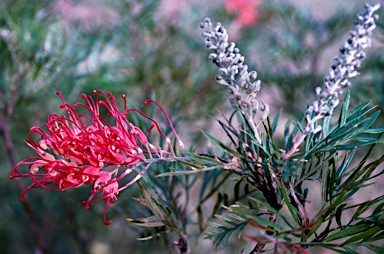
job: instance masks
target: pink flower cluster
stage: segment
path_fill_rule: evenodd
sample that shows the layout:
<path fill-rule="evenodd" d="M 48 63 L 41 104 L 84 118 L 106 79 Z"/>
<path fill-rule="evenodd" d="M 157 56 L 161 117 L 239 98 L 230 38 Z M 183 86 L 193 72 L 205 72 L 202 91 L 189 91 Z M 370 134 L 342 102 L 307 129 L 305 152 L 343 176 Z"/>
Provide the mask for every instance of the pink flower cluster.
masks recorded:
<path fill-rule="evenodd" d="M 240 25 L 247 26 L 251 26 L 257 23 L 258 19 L 259 0 L 226 0 L 224 4 L 225 9 L 228 13 L 232 13 L 237 15 L 236 20 Z"/>
<path fill-rule="evenodd" d="M 83 185 L 93 185 L 89 199 L 82 202 L 88 210 L 90 204 L 101 200 L 106 199 L 104 211 L 104 224 L 109 225 L 112 221 L 107 221 L 106 214 L 110 203 L 116 203 L 119 192 L 128 187 L 140 179 L 155 159 L 162 159 L 168 156 L 175 156 L 170 139 L 163 134 L 157 122 L 137 109 L 127 109 L 125 95 L 121 95 L 124 101 L 124 110 L 120 111 L 115 97 L 111 93 L 105 94 L 102 90 L 93 91 L 94 98 L 83 94 L 86 104 L 79 103 L 72 106 L 68 105 L 61 94 L 57 92 L 62 101 L 61 108 L 66 110 L 67 116 L 62 116 L 55 114 L 49 114 L 46 126 L 47 132 L 37 126 L 30 128 L 30 141 L 24 141 L 37 153 L 36 157 L 27 158 L 18 163 L 13 169 L 10 178 L 21 177 L 29 177 L 34 182 L 26 188 L 19 199 L 24 200 L 25 193 L 28 189 L 40 187 L 51 190 L 65 190 L 69 188 L 76 188 Z M 133 110 L 149 120 L 151 124 L 146 133 L 128 121 L 126 117 Z M 148 141 L 148 137 L 155 129 L 170 147 L 166 150 L 155 146 Z M 155 103 L 164 114 L 181 148 L 183 148 L 183 144 L 176 133 L 168 116 L 161 106 L 154 101 L 148 100 L 144 104 Z M 120 187 L 119 183 L 124 177 L 137 170 L 140 163 L 145 165 L 141 171 L 131 180 Z M 22 165 L 29 165 L 29 171 L 23 173 L 20 169 Z M 106 118 L 100 115 L 106 110 L 108 114 Z M 37 142 L 34 138 L 36 134 L 42 138 Z"/>

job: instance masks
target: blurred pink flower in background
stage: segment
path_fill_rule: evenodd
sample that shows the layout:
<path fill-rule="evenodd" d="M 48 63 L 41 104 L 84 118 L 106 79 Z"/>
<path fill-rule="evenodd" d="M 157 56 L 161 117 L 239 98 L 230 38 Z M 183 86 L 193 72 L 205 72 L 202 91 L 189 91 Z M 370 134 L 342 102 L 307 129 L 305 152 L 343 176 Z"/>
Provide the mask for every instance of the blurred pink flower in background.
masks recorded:
<path fill-rule="evenodd" d="M 260 1 L 258 0 L 225 0 L 224 5 L 225 8 L 227 12 L 232 14 L 236 14 L 236 18 L 235 21 L 241 25 L 244 26 L 251 26 L 257 23 L 258 19 L 258 11 L 260 3 Z"/>

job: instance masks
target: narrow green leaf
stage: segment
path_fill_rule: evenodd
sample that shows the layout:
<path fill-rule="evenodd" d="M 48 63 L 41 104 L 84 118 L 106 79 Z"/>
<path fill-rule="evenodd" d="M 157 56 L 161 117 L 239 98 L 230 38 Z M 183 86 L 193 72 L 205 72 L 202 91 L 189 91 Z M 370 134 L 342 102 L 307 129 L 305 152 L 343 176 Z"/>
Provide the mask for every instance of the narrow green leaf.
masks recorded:
<path fill-rule="evenodd" d="M 361 254 L 359 253 L 347 246 L 342 247 L 350 254 Z"/>
<path fill-rule="evenodd" d="M 225 226 L 221 224 L 214 222 L 209 222 L 209 224 L 211 227 L 220 228 L 225 228 Z"/>
<path fill-rule="evenodd" d="M 379 246 L 367 243 L 363 243 L 363 247 L 364 246 L 370 250 L 375 252 L 376 253 L 380 254 L 384 253 L 384 247 Z"/>
<path fill-rule="evenodd" d="M 237 225 L 237 223 L 233 221 L 232 220 L 225 217 L 221 215 L 216 214 L 215 217 L 229 224 L 233 225 Z"/>
<path fill-rule="evenodd" d="M 351 236 L 366 230 L 370 228 L 370 225 L 366 224 L 359 224 L 361 225 L 357 225 L 349 226 L 327 237 L 324 241 L 324 242 L 328 242 L 346 237 Z"/>
<path fill-rule="evenodd" d="M 187 152 L 184 152 L 184 154 L 194 161 L 196 161 L 203 164 L 204 165 L 208 164 L 219 165 L 223 165 L 226 163 L 222 161 L 217 157 L 213 156 L 212 157 L 207 155 L 200 155 Z"/>
<path fill-rule="evenodd" d="M 277 216 L 278 218 L 282 220 L 292 229 L 294 228 L 290 222 L 289 222 L 287 218 L 286 218 L 279 212 L 271 206 L 270 207 L 269 203 L 256 197 L 248 197 L 249 199 L 261 204 L 267 209 Z"/>
<path fill-rule="evenodd" d="M 290 141 L 291 135 L 289 135 L 289 131 L 291 123 L 291 122 L 292 121 L 288 120 L 285 125 L 284 130 L 284 135 L 286 147 L 289 148 L 291 145 L 291 139 Z"/>
<path fill-rule="evenodd" d="M 220 169 L 223 167 L 219 166 L 215 166 L 211 167 L 207 167 L 202 169 L 192 170 L 181 171 L 169 172 L 164 173 L 156 175 L 157 178 L 162 177 L 168 176 L 183 175 L 188 175 L 201 173 L 218 169 Z"/>
<path fill-rule="evenodd" d="M 362 128 L 366 129 L 370 127 L 376 120 L 380 114 L 380 111 L 377 111 L 373 113 L 369 118 L 363 125 Z"/>
<path fill-rule="evenodd" d="M 357 242 L 365 242 L 374 235 L 382 230 L 383 229 L 379 226 L 375 226 L 368 229 L 359 232 L 361 232 L 361 233 L 354 236 L 342 243 L 342 245 L 346 245 Z"/>
<path fill-rule="evenodd" d="M 288 196 L 286 192 L 287 191 L 283 186 L 283 185 L 280 180 L 281 179 L 276 178 L 276 182 L 278 186 L 279 190 L 282 195 L 284 200 L 284 204 L 286 204 L 288 209 L 291 214 L 292 217 L 299 226 L 301 227 L 301 221 L 299 217 L 299 213 L 295 207 L 291 204 L 291 201 Z"/>
<path fill-rule="evenodd" d="M 242 222 L 244 222 L 247 220 L 245 219 L 244 218 L 233 213 L 228 212 L 224 214 L 227 215 L 225 216 L 231 217 Z"/>
<path fill-rule="evenodd" d="M 242 216 L 246 217 L 248 215 L 249 211 L 246 210 L 244 206 L 244 205 L 241 204 L 241 205 L 233 205 L 228 209 L 231 211 Z M 237 202 L 237 204 L 239 204 L 241 203 Z"/>
<path fill-rule="evenodd" d="M 326 116 L 323 121 L 322 128 L 322 136 L 323 138 L 327 136 L 329 134 L 331 119 L 332 119 L 332 115 L 328 115 L 330 116 Z"/>
<path fill-rule="evenodd" d="M 246 159 L 243 155 L 222 143 L 222 142 L 213 137 L 207 133 L 203 131 L 203 133 L 211 142 L 213 144 L 217 147 L 224 151 L 225 152 L 231 154 L 231 155 L 240 159 Z"/>
<path fill-rule="evenodd" d="M 360 133 L 369 134 L 375 134 L 382 133 L 384 132 L 384 128 L 373 128 L 371 129 L 366 129 L 361 131 Z"/>
<path fill-rule="evenodd" d="M 341 178 L 345 173 L 347 169 L 348 169 L 353 158 L 355 154 L 356 150 L 357 149 L 355 149 L 345 155 L 344 159 L 341 166 L 337 169 L 336 176 L 337 179 Z"/>
<path fill-rule="evenodd" d="M 345 254 L 351 254 L 351 252 L 342 250 L 334 247 L 332 245 L 328 245 L 324 244 L 325 245 L 320 245 L 323 247 L 333 251 L 336 253 Z"/>
<path fill-rule="evenodd" d="M 281 114 L 281 110 L 279 110 L 276 115 L 273 121 L 272 126 L 272 133 L 274 133 L 277 127 L 279 119 Z"/>
<path fill-rule="evenodd" d="M 345 208 L 346 204 L 343 204 L 341 205 L 336 209 L 335 216 L 336 221 L 338 225 L 342 230 L 343 228 L 341 220 L 342 213 L 344 210 L 344 206 Z"/>
<path fill-rule="evenodd" d="M 163 226 L 165 225 L 163 221 L 156 216 L 150 216 L 152 217 L 134 219 L 128 218 L 125 219 L 128 221 L 136 225 L 144 227 L 158 227 Z"/>
<path fill-rule="evenodd" d="M 270 227 L 273 229 L 278 229 L 282 231 L 286 231 L 286 229 L 284 227 L 277 223 L 265 218 L 258 216 L 253 215 L 249 215 L 246 217 L 253 220 L 258 224 L 263 225 L 265 228 Z"/>
<path fill-rule="evenodd" d="M 384 143 L 384 139 L 382 136 L 382 138 L 366 137 L 359 136 L 357 137 L 352 138 L 352 140 L 361 142 L 366 143 Z"/>
<path fill-rule="evenodd" d="M 340 115 L 339 120 L 339 126 L 344 126 L 346 122 L 348 114 L 348 111 L 350 99 L 350 91 L 348 91 L 345 96 L 344 101 L 342 106 Z"/>

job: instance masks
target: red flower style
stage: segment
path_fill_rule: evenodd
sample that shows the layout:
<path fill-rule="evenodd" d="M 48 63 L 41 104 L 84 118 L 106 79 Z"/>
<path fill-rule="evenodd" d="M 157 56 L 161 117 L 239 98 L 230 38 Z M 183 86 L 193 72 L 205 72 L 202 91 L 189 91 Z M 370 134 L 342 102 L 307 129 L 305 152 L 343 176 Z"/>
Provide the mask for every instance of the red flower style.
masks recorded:
<path fill-rule="evenodd" d="M 23 192 L 19 199 L 23 200 L 27 189 L 40 187 L 51 190 L 65 190 L 69 188 L 76 188 L 84 184 L 93 186 L 89 199 L 82 202 L 88 210 L 90 204 L 101 200 L 106 199 L 104 211 L 104 224 L 109 225 L 112 221 L 107 221 L 106 215 L 109 204 L 116 202 L 118 193 L 140 179 L 152 163 L 158 159 L 162 159 L 167 156 L 175 156 L 170 139 L 163 134 L 157 122 L 137 109 L 127 109 L 125 95 L 121 95 L 124 101 L 124 110 L 120 111 L 115 97 L 111 93 L 105 94 L 102 90 L 93 91 L 95 100 L 91 96 L 83 95 L 86 104 L 79 103 L 72 106 L 67 104 L 61 94 L 57 92 L 62 101 L 61 108 L 66 110 L 68 116 L 60 116 L 56 114 L 49 114 L 46 126 L 48 132 L 37 126 L 30 128 L 30 141 L 25 141 L 39 156 L 24 159 L 13 168 L 10 178 L 19 177 L 29 177 L 34 181 Z M 128 121 L 126 117 L 130 111 L 135 111 L 152 122 L 151 126 L 146 133 Z M 155 129 L 170 147 L 170 152 L 159 147 L 157 148 L 148 141 L 148 136 Z M 132 172 L 136 170 L 139 165 L 144 163 L 146 164 L 143 170 L 139 173 L 129 182 L 119 186 L 119 181 Z M 155 103 L 164 114 L 181 148 L 183 148 L 183 144 L 179 138 L 168 116 L 162 107 L 156 101 L 148 100 L 144 104 Z M 107 109 L 109 117 L 113 119 L 114 125 L 100 114 L 101 108 Z M 29 165 L 29 172 L 23 174 L 19 169 L 21 165 Z M 37 134 L 41 136 L 40 142 L 36 142 L 33 136 Z M 91 114 L 83 114 L 76 111 L 81 108 Z M 125 168 L 124 172 L 120 172 L 120 168 Z M 101 191 L 101 196 L 95 197 Z"/>
<path fill-rule="evenodd" d="M 228 13 L 232 13 L 237 15 L 236 20 L 240 25 L 247 26 L 251 26 L 257 23 L 258 19 L 259 0 L 226 0 L 224 4 L 225 9 Z"/>

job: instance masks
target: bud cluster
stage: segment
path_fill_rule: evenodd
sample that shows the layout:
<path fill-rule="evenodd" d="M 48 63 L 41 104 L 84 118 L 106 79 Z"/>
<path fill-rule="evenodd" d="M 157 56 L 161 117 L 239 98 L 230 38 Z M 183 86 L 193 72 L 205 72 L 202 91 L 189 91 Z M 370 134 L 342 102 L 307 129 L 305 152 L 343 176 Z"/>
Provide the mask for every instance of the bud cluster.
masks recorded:
<path fill-rule="evenodd" d="M 343 90 L 351 86 L 349 79 L 359 75 L 358 68 L 360 69 L 361 61 L 365 56 L 363 49 L 370 47 L 371 41 L 369 37 L 376 26 L 375 22 L 378 18 L 378 15 L 373 13 L 380 8 L 380 4 L 371 5 L 367 3 L 365 6 L 365 11 L 357 14 L 357 20 L 355 20 L 355 30 L 351 31 L 348 38 L 340 49 L 341 57 L 335 57 L 332 65 L 324 79 L 324 90 L 320 87 L 316 87 L 317 100 L 313 101 L 312 105 L 305 111 L 305 116 L 307 123 L 302 134 L 295 138 L 295 142 L 289 151 L 283 151 L 284 158 L 288 158 L 297 151 L 299 146 L 304 140 L 306 136 L 312 133 L 317 133 L 322 130 L 322 126 L 316 123 L 317 121 L 327 116 L 332 115 L 334 109 L 339 103 L 338 97 L 342 94 Z"/>
<path fill-rule="evenodd" d="M 361 60 L 365 57 L 365 53 L 361 50 L 370 47 L 371 41 L 369 37 L 376 26 L 375 22 L 378 18 L 378 15 L 373 13 L 380 8 L 380 3 L 373 6 L 369 4 L 365 4 L 365 11 L 357 14 L 357 20 L 355 20 L 355 30 L 351 31 L 348 38 L 340 49 L 341 57 L 335 57 L 333 63 L 324 79 L 325 89 L 318 87 L 316 88 L 317 100 L 313 102 L 311 106 L 305 112 L 306 119 L 308 123 L 304 131 L 304 135 L 321 131 L 322 127 L 319 125 L 315 128 L 315 124 L 319 119 L 332 114 L 333 110 L 339 103 L 338 97 L 342 94 L 342 90 L 351 86 L 349 79 L 359 75 L 358 68 L 360 68 Z"/>
<path fill-rule="evenodd" d="M 202 35 L 205 39 L 205 43 L 206 47 L 214 51 L 214 52 L 209 55 L 209 59 L 219 67 L 218 74 L 214 77 L 218 84 L 226 86 L 228 88 L 230 95 L 229 100 L 233 108 L 237 109 L 244 113 L 248 117 L 253 118 L 259 110 L 259 104 L 256 98 L 261 86 L 260 80 L 257 80 L 257 71 L 252 71 L 248 72 L 248 66 L 244 62 L 244 57 L 240 53 L 234 42 L 228 42 L 228 35 L 225 28 L 219 23 L 217 23 L 215 28 L 212 28 L 212 24 L 209 18 L 206 18 L 200 25 L 201 28 L 206 28 Z M 269 109 L 268 106 L 263 104 L 260 109 L 263 113 L 260 118 L 263 120 L 267 117 Z"/>

